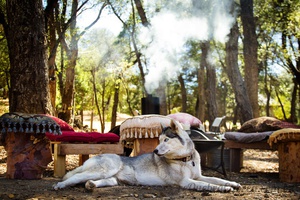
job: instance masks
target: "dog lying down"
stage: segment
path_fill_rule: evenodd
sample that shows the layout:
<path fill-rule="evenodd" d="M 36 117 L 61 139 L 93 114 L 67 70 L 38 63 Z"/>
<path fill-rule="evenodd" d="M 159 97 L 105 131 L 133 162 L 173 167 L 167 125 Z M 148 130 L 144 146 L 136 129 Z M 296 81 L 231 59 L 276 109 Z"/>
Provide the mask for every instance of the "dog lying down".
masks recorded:
<path fill-rule="evenodd" d="M 95 156 L 90 158 L 81 166 L 67 173 L 64 177 L 62 182 L 59 182 L 52 187 L 56 190 L 70 186 L 85 182 L 86 189 L 91 190 L 96 187 L 115 186 L 121 183 L 132 185 L 163 186 L 172 185 L 177 185 L 183 188 L 201 191 L 209 191 L 228 192 L 241 187 L 241 185 L 237 183 L 214 177 L 209 177 L 201 175 L 200 157 L 199 153 L 195 150 L 193 141 L 191 140 L 186 131 L 184 131 L 180 123 L 176 121 L 172 121 L 169 127 L 164 127 L 162 133 L 159 138 L 159 144 L 156 148 L 153 153 L 149 153 L 134 157 L 124 157 L 113 154 L 104 154 Z"/>

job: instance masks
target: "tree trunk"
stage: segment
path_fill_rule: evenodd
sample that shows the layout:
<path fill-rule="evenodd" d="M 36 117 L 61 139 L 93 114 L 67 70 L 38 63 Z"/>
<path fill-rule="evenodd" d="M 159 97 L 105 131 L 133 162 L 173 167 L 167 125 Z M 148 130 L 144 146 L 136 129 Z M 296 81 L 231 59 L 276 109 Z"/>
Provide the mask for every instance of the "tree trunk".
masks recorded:
<path fill-rule="evenodd" d="M 48 113 L 52 114 L 52 109 L 50 101 L 49 90 L 48 68 L 47 64 L 45 23 L 44 18 L 42 1 L 25 1 L 20 2 L 15 0 L 7 1 L 7 14 L 8 30 L 6 35 L 9 49 L 10 63 L 11 90 L 9 92 L 9 102 L 10 112 L 39 113 Z"/>
<path fill-rule="evenodd" d="M 289 57 L 286 58 L 286 65 L 287 67 L 292 73 L 294 77 L 293 79 L 294 85 L 291 101 L 291 111 L 290 122 L 297 123 L 296 108 L 297 94 L 297 90 L 300 94 L 300 90 L 298 89 L 300 85 L 300 56 L 295 52 L 294 51 L 294 55 L 297 55 L 295 59 L 294 59 L 296 63 L 294 64 L 291 58 Z M 282 34 L 281 38 L 282 44 L 282 49 L 289 51 L 287 45 L 287 40 L 288 38 L 285 31 Z M 299 48 L 291 48 L 296 50 L 298 53 L 300 49 L 300 39 L 297 39 L 298 47 Z M 300 95 L 298 95 L 298 102 L 300 102 Z"/>
<path fill-rule="evenodd" d="M 141 19 L 142 23 L 145 27 L 149 26 L 150 24 L 146 16 L 145 10 L 144 9 L 140 0 L 134 0 L 136 7 L 138 11 L 138 13 Z"/>
<path fill-rule="evenodd" d="M 117 118 L 117 110 L 119 102 L 119 95 L 120 81 L 121 81 L 119 77 L 116 81 L 115 85 L 114 100 L 112 109 L 111 124 L 111 129 L 115 127 L 116 126 Z"/>
<path fill-rule="evenodd" d="M 203 54 L 201 56 L 201 60 L 200 67 L 198 70 L 198 78 L 197 76 L 198 82 L 198 93 L 197 110 L 197 114 L 196 116 L 203 122 L 204 122 L 205 116 L 205 111 L 206 103 L 205 105 L 206 100 L 205 95 L 205 64 L 204 66 L 205 58 Z"/>
<path fill-rule="evenodd" d="M 134 116 L 135 115 L 134 112 L 133 108 L 131 104 L 132 104 L 130 97 L 130 89 L 129 91 L 128 87 L 125 86 L 126 98 L 126 103 L 127 101 L 128 108 L 132 116 L 133 115 Z"/>
<path fill-rule="evenodd" d="M 46 23 L 45 23 L 49 37 L 49 45 L 48 43 L 49 51 L 48 65 L 49 67 L 49 88 L 51 103 L 53 111 L 55 112 L 56 102 L 56 64 L 55 64 L 57 44 L 56 37 L 56 27 L 54 10 L 58 3 L 57 0 L 47 0 L 47 6 L 45 10 L 45 15 Z"/>
<path fill-rule="evenodd" d="M 243 26 L 243 32 L 244 36 L 243 43 L 244 47 L 243 47 L 245 67 L 245 78 L 246 86 L 251 104 L 253 112 L 253 117 L 259 117 L 258 93 L 258 65 L 257 54 L 258 44 L 255 31 L 256 30 L 254 17 L 253 12 L 253 0 L 240 0 L 241 6 L 241 19 Z"/>
<path fill-rule="evenodd" d="M 281 100 L 278 92 L 276 88 L 275 91 L 275 93 L 277 98 L 280 105 L 280 107 L 282 111 L 284 118 L 285 122 L 286 121 L 288 120 L 284 109 L 284 106 Z"/>
<path fill-rule="evenodd" d="M 210 48 L 210 44 L 209 41 L 207 42 L 201 43 L 202 57 L 204 66 L 206 66 L 207 84 L 207 88 L 206 93 L 207 99 L 208 119 L 210 123 L 211 124 L 217 116 L 217 111 L 216 92 L 216 74 L 215 67 L 208 62 L 207 63 L 208 53 Z"/>
<path fill-rule="evenodd" d="M 111 7 L 113 12 L 116 16 L 122 23 L 124 28 L 130 33 L 131 40 L 135 55 L 136 55 L 136 59 L 134 62 L 134 64 L 138 63 L 137 64 L 140 71 L 141 76 L 141 80 L 144 94 L 145 94 L 146 97 L 149 94 L 146 88 L 145 83 L 145 74 L 142 63 L 141 56 L 142 55 L 139 50 L 136 41 L 136 28 L 135 11 L 133 1 L 131 0 L 132 17 L 132 21 L 131 30 L 128 25 L 128 24 L 125 23 L 112 4 L 110 2 L 109 4 Z M 135 6 L 139 7 L 138 9 L 140 9 L 140 6 L 141 5 L 137 5 Z M 139 3 L 139 0 L 135 3 Z"/>
<path fill-rule="evenodd" d="M 76 15 L 78 7 L 78 0 L 73 0 L 72 7 L 72 16 L 74 17 L 70 24 L 70 30 L 71 42 L 69 48 L 67 45 L 65 41 L 63 40 L 61 41 L 64 49 L 66 51 L 68 60 L 66 70 L 66 79 L 65 79 L 63 92 L 62 99 L 62 106 L 63 120 L 64 120 L 69 123 L 72 123 L 72 108 L 74 99 L 75 77 L 75 69 L 77 61 L 78 55 L 78 39 L 79 39 L 76 26 Z"/>
<path fill-rule="evenodd" d="M 100 91 L 101 99 L 101 110 L 98 103 L 98 102 L 99 101 L 95 101 L 99 117 L 100 121 L 101 128 L 101 132 L 104 132 L 105 128 L 105 89 L 106 91 L 105 86 L 106 81 L 105 79 L 101 81 L 102 89 L 101 93 Z M 95 96 L 97 96 L 97 95 L 96 91 L 98 90 L 95 90 Z M 96 98 L 94 99 L 96 100 Z"/>
<path fill-rule="evenodd" d="M 294 77 L 293 79 L 294 86 L 293 88 L 291 102 L 290 116 L 290 120 L 289 121 L 293 123 L 297 123 L 296 107 L 297 93 L 298 89 L 299 90 L 297 82 Z M 299 96 L 298 98 L 300 98 Z"/>
<path fill-rule="evenodd" d="M 232 28 L 231 28 L 228 41 L 226 44 L 226 57 L 225 59 L 226 63 L 225 70 L 226 72 L 234 92 L 237 104 L 237 107 L 240 108 L 241 122 L 242 123 L 253 118 L 252 109 L 244 81 L 238 67 L 238 40 L 239 32 L 237 23 L 236 22 Z"/>
<path fill-rule="evenodd" d="M 181 112 L 186 112 L 187 110 L 187 94 L 185 86 L 184 80 L 182 76 L 182 75 L 181 73 L 178 77 L 179 83 L 180 83 L 181 93 L 181 100 L 182 104 L 181 102 L 182 105 Z"/>
<path fill-rule="evenodd" d="M 101 129 L 101 130 L 99 131 L 104 132 L 105 126 L 105 122 L 104 124 L 105 118 L 103 117 L 105 117 L 103 113 L 102 113 L 103 111 L 104 113 L 104 108 L 103 104 L 104 100 L 103 96 L 104 90 L 102 94 L 101 93 L 102 97 L 101 105 L 102 109 L 102 112 L 101 112 L 100 106 L 99 103 L 97 94 L 96 79 L 95 80 L 96 71 L 94 67 L 93 68 L 91 71 L 92 79 L 93 90 L 95 103 L 99 117 L 99 118 Z M 103 80 L 103 85 L 105 85 L 105 80 Z"/>

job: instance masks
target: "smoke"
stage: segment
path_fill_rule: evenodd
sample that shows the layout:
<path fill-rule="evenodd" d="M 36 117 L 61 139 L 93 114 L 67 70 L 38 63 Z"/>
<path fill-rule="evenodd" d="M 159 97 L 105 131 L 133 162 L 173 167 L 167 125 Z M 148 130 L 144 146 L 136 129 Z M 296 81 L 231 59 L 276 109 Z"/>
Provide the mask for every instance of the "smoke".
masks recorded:
<path fill-rule="evenodd" d="M 147 56 L 147 61 L 148 73 L 145 78 L 147 91 L 151 93 L 159 86 L 159 82 L 164 81 L 168 81 L 176 78 L 181 68 L 180 60 L 184 52 L 184 46 L 188 40 L 204 41 L 213 39 L 223 43 L 227 41 L 227 36 L 235 19 L 229 13 L 231 0 L 193 0 L 185 0 L 182 4 L 182 0 L 172 0 L 166 5 L 150 19 L 151 27 L 142 29 L 139 39 L 142 44 L 143 45 L 148 47 L 143 50 L 143 55 Z"/>

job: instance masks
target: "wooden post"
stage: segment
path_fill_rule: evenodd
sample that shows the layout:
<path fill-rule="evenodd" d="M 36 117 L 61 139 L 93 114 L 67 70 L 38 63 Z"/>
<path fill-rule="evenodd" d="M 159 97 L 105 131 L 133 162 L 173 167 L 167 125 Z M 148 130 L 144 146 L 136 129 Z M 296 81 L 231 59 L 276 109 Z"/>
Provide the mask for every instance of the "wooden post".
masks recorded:
<path fill-rule="evenodd" d="M 141 154 L 153 152 L 154 149 L 158 146 L 159 142 L 158 138 L 141 138 L 139 139 L 135 139 L 134 142 L 133 146 L 133 150 L 131 154 L 131 156 L 134 156 L 141 155 Z"/>
<path fill-rule="evenodd" d="M 243 165 L 243 150 L 241 149 L 230 149 L 230 162 L 229 171 L 232 172 L 240 172 L 241 169 Z"/>
<path fill-rule="evenodd" d="M 63 177 L 65 175 L 66 171 L 66 155 L 62 155 L 58 152 L 60 152 L 60 142 L 56 142 L 55 144 L 54 142 L 54 177 Z"/>
<path fill-rule="evenodd" d="M 79 157 L 79 167 L 81 164 L 82 166 L 84 162 L 89 159 L 89 154 L 80 154 Z"/>

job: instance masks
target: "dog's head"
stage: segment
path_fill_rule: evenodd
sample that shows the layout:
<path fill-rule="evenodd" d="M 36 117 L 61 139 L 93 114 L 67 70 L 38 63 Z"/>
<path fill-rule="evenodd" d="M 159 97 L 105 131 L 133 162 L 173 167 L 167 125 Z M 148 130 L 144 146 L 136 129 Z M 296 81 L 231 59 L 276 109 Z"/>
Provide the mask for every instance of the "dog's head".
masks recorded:
<path fill-rule="evenodd" d="M 180 123 L 174 120 L 172 120 L 170 126 L 168 127 L 162 127 L 163 130 L 159 138 L 159 144 L 153 152 L 159 156 L 163 156 L 168 159 L 176 159 L 189 156 L 193 153 L 194 148 L 194 144 L 192 140 L 190 138 L 188 134 L 182 127 Z"/>

